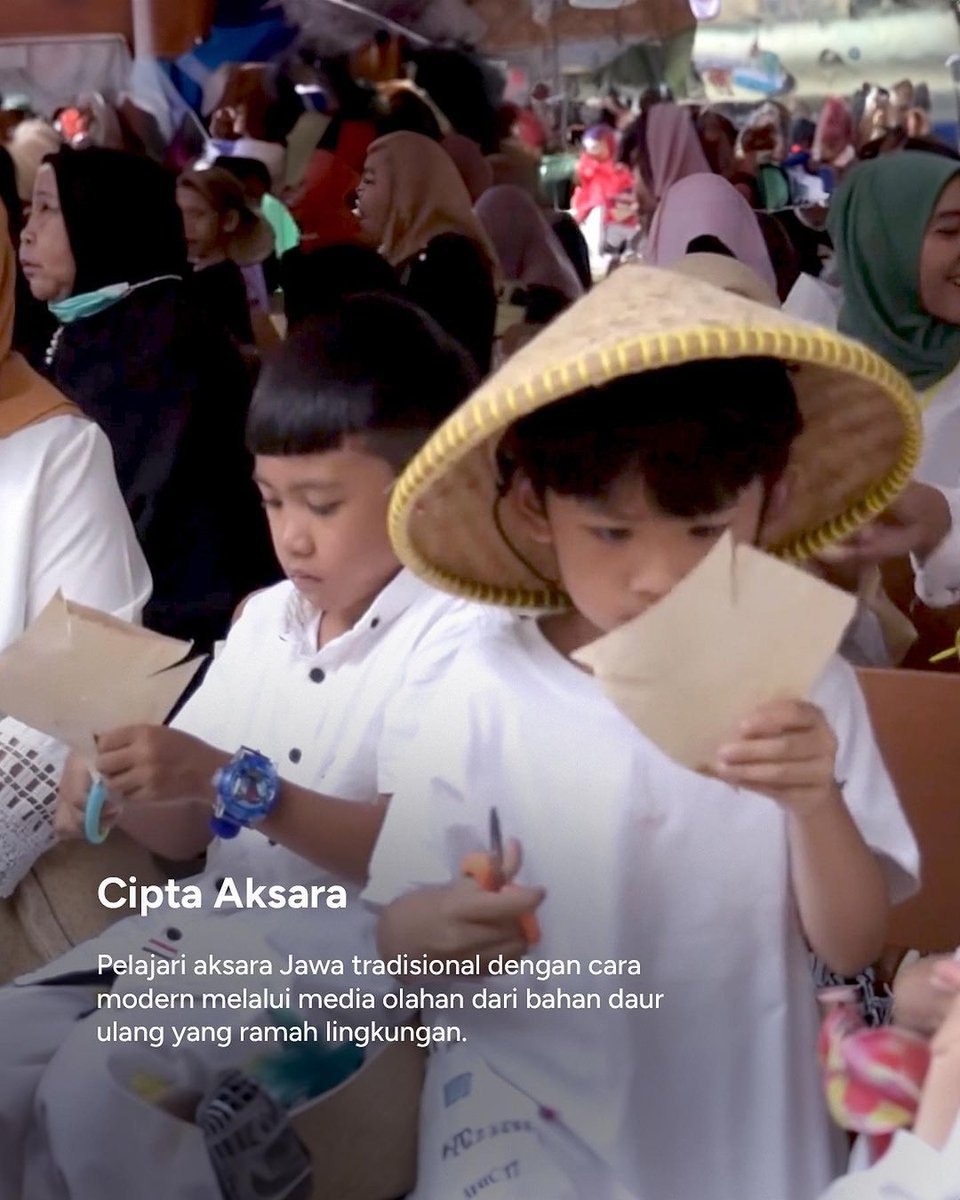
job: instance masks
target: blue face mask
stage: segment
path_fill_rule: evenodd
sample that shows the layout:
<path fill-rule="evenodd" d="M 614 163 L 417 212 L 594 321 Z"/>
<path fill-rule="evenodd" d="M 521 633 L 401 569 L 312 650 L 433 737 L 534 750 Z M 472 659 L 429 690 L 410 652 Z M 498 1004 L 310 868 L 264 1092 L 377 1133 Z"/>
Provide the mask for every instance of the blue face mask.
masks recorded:
<path fill-rule="evenodd" d="M 63 325 L 95 315 L 109 308 L 135 291 L 150 284 L 166 280 L 180 280 L 180 275 L 168 274 L 154 277 L 135 284 L 125 282 L 107 285 L 93 291 L 68 297 L 63 300 L 48 303 L 48 309 Z"/>
<path fill-rule="evenodd" d="M 49 302 L 48 309 L 61 323 L 65 324 L 94 315 L 105 310 L 127 296 L 132 289 L 129 283 L 118 283 L 105 286 L 90 292 L 68 297 L 64 300 Z"/>

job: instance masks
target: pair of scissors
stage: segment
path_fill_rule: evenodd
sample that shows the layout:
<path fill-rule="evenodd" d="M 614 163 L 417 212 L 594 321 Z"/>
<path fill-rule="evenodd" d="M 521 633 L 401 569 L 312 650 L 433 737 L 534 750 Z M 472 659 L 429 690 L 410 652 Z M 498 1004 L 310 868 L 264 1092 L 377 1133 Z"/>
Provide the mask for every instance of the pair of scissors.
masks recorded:
<path fill-rule="evenodd" d="M 502 831 L 496 806 L 490 808 L 489 825 L 489 835 L 490 849 L 466 855 L 461 864 L 461 875 L 472 879 L 486 892 L 499 892 L 507 882 L 504 872 L 503 863 L 504 859 Z M 541 935 L 539 923 L 535 914 L 531 912 L 521 914 L 517 920 L 522 933 L 529 946 L 538 943 Z"/>

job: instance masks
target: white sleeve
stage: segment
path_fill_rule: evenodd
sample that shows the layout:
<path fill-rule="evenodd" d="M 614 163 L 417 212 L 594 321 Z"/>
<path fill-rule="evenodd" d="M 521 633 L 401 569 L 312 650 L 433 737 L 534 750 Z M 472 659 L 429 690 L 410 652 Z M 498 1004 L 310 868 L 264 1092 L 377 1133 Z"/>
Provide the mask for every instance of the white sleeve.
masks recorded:
<path fill-rule="evenodd" d="M 836 771 L 846 804 L 863 838 L 880 860 L 886 876 L 891 903 L 900 903 L 916 891 L 920 867 L 918 846 L 900 804 L 876 742 L 864 698 L 855 674 L 850 665 L 835 657 L 813 690 L 812 699 L 824 712 L 838 740 Z"/>
<path fill-rule="evenodd" d="M 937 547 L 922 564 L 912 555 L 911 560 L 914 569 L 916 594 L 922 602 L 933 608 L 942 608 L 960 602 L 960 488 L 951 489 L 940 488 L 947 501 L 950 510 L 951 524 L 950 530 Z"/>
<path fill-rule="evenodd" d="M 138 621 L 152 589 L 150 575 L 117 483 L 109 441 L 95 423 L 69 418 L 80 426 L 77 434 L 66 441 L 46 466 L 39 495 L 33 537 L 36 554 L 31 558 L 28 622 L 38 614 L 59 588 L 66 598 L 131 621 Z"/>
<path fill-rule="evenodd" d="M 899 1131 L 895 1136 L 890 1148 L 877 1164 L 867 1170 L 853 1173 L 838 1180 L 822 1195 L 821 1200 L 956 1200 L 960 1193 L 960 1121 L 957 1122 L 947 1146 L 939 1152 L 907 1131 Z"/>
<path fill-rule="evenodd" d="M 373 906 L 385 906 L 398 897 L 421 886 L 447 883 L 458 875 L 464 855 L 488 848 L 487 833 L 489 807 L 484 805 L 485 779 L 482 767 L 484 757 L 491 766 L 497 756 L 488 749 L 495 744 L 476 720 L 461 669 L 465 656 L 461 656 L 433 694 L 417 725 L 416 734 L 393 763 L 393 792 L 383 826 L 372 855 L 367 886 L 362 898 Z"/>
<path fill-rule="evenodd" d="M 95 423 L 69 416 L 52 432 L 50 457 L 45 461 L 34 511 L 26 593 L 26 621 L 32 621 L 59 589 L 67 598 L 130 621 L 138 621 L 151 591 L 151 578 L 116 480 L 110 442 Z M 57 785 L 69 752 L 68 747 L 10 717 L 0 718 L 0 897 L 9 897 L 40 855 L 54 842 L 52 822 L 57 793 Z"/>
<path fill-rule="evenodd" d="M 430 706 L 433 696 L 461 650 L 483 631 L 504 620 L 504 614 L 498 610 L 487 610 L 472 604 L 463 604 L 444 615 L 433 625 L 412 652 L 404 676 L 402 685 L 386 706 L 382 732 L 378 743 L 377 758 L 378 792 L 382 795 L 393 795 L 397 789 L 400 765 L 415 737 L 421 719 Z"/>

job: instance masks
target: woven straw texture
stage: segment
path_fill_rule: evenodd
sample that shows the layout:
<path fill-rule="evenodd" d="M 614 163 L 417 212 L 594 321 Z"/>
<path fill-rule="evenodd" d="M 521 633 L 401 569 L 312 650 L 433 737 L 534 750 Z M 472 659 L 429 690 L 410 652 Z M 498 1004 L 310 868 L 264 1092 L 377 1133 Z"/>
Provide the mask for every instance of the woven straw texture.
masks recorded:
<path fill-rule="evenodd" d="M 560 608 L 568 603 L 559 586 L 552 553 L 528 537 L 507 496 L 498 506 L 494 451 L 505 430 L 518 418 L 589 386 L 597 386 L 619 377 L 698 360 L 741 357 L 773 357 L 789 363 L 804 425 L 790 456 L 791 501 L 786 510 L 762 529 L 762 544 L 783 557 L 800 561 L 839 540 L 882 511 L 905 486 L 918 459 L 922 438 L 920 412 L 908 381 L 862 345 L 706 283 L 663 270 L 625 265 L 566 312 L 484 384 L 445 422 L 407 468 L 395 487 L 389 516 L 391 537 L 402 562 L 435 586 L 474 600 L 527 608 Z"/>

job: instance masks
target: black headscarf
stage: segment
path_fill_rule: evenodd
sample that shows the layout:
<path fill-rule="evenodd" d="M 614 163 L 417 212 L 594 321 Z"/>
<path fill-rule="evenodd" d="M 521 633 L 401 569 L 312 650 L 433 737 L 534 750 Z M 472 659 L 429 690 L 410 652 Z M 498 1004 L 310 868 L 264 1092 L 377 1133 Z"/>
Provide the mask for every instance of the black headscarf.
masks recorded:
<path fill-rule="evenodd" d="M 186 250 L 181 217 L 175 198 L 175 178 L 151 160 L 115 150 L 94 147 L 78 150 L 64 147 L 44 160 L 52 165 L 56 175 L 62 211 L 76 265 L 76 278 L 73 293 L 79 295 L 114 283 L 136 283 L 162 275 L 186 272 Z"/>

